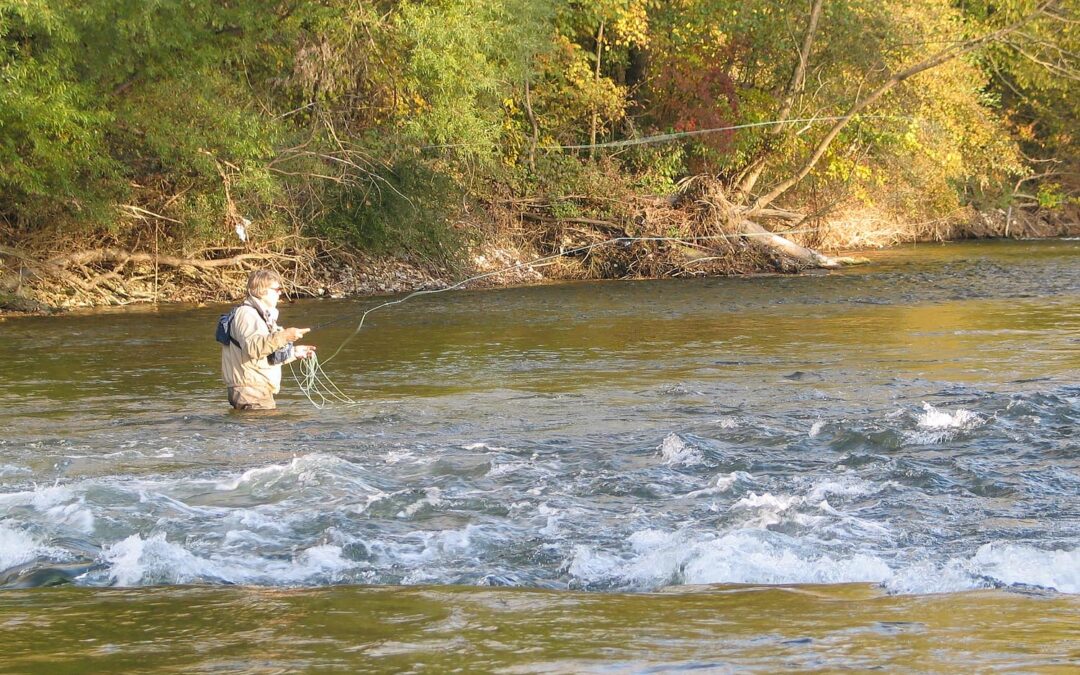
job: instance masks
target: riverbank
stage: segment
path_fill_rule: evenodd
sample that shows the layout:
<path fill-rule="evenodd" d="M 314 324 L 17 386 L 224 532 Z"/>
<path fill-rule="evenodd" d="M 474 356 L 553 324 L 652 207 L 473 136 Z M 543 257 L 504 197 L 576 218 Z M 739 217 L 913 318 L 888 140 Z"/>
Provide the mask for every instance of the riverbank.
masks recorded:
<path fill-rule="evenodd" d="M 471 288 L 517 286 L 552 280 L 724 276 L 763 273 L 796 273 L 808 267 L 806 261 L 793 258 L 783 250 L 762 245 L 761 237 L 706 221 L 701 215 L 673 205 L 665 209 L 641 209 L 643 215 L 620 222 L 568 218 L 521 225 L 531 219 L 527 211 L 488 212 L 484 221 L 466 224 L 468 245 L 441 260 L 415 255 L 373 255 L 297 234 L 263 243 L 255 241 L 202 249 L 193 253 L 168 253 L 145 246 L 132 251 L 112 241 L 89 247 L 81 240 L 53 241 L 47 250 L 9 240 L 0 249 L 0 316 L 54 313 L 76 308 L 170 302 L 206 302 L 235 300 L 250 270 L 261 267 L 275 268 L 287 280 L 291 297 L 363 297 L 461 285 Z M 1064 211 L 1030 216 L 1022 213 L 961 211 L 932 221 L 912 223 L 863 208 L 781 231 L 788 241 L 817 251 L 844 252 L 883 248 L 906 243 L 993 238 L 1047 238 L 1080 235 L 1080 215 Z"/>

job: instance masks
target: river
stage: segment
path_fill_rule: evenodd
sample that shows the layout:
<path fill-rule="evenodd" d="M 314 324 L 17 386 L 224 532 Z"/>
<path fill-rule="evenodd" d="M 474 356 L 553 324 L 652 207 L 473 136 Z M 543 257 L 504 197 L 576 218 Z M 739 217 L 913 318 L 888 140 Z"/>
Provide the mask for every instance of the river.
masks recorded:
<path fill-rule="evenodd" d="M 281 308 L 285 325 L 329 326 L 312 331 L 328 377 L 348 401 L 313 406 L 287 370 L 277 412 L 237 415 L 225 403 L 212 324 L 225 307 L 163 306 L 0 321 L 0 670 L 38 673 L 77 670 L 276 672 L 299 671 L 655 672 L 679 669 L 775 671 L 884 668 L 948 672 L 975 670 L 1068 671 L 1080 656 L 1080 241 L 928 244 L 872 253 L 872 265 L 801 276 L 579 283 L 427 295 L 372 312 L 353 336 L 360 314 L 388 299 L 299 301 Z"/>

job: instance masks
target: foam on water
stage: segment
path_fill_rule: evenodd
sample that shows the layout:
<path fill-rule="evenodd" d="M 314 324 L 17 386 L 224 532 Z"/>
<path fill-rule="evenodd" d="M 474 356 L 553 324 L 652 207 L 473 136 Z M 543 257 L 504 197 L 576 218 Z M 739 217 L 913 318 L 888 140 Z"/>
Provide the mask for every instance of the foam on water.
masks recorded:
<path fill-rule="evenodd" d="M 742 498 L 735 502 L 730 508 L 734 511 L 742 510 L 751 512 L 755 515 L 745 517 L 743 523 L 748 526 L 762 528 L 777 524 L 781 521 L 782 514 L 794 506 L 803 504 L 805 499 L 795 496 L 775 496 L 769 493 L 757 494 L 752 492 L 747 496 Z"/>
<path fill-rule="evenodd" d="M 662 443 L 657 449 L 665 464 L 673 466 L 689 466 L 702 463 L 704 457 L 702 451 L 687 442 L 677 434 L 671 433 L 664 438 Z"/>
<path fill-rule="evenodd" d="M 810 583 L 879 582 L 895 593 L 935 593 L 986 587 L 992 579 L 1006 585 L 1034 585 L 1076 593 L 1076 551 L 1041 552 L 1033 549 L 981 552 L 971 560 L 893 569 L 880 555 L 830 548 L 764 529 L 743 529 L 720 536 L 690 536 L 658 531 L 641 531 L 629 537 L 633 554 L 622 555 L 587 545 L 576 545 L 566 568 L 573 586 L 588 588 L 617 587 L 646 590 L 674 583 Z M 320 544 L 297 552 L 288 561 L 245 553 L 243 549 L 268 543 L 241 536 L 226 537 L 228 546 L 212 554 L 195 554 L 159 533 L 144 539 L 136 534 L 108 548 L 101 557 L 108 564 L 107 583 L 122 585 L 173 583 L 202 583 L 307 584 L 381 579 L 368 564 L 347 558 L 338 544 Z M 463 529 L 421 534 L 398 544 L 368 542 L 376 565 L 400 568 L 402 583 L 443 583 L 463 559 L 476 551 L 477 529 L 470 526 Z M 44 552 L 30 538 L 5 532 L 6 550 L 22 551 L 19 556 L 3 560 L 6 567 L 23 563 Z"/>
<path fill-rule="evenodd" d="M 568 571 L 585 586 L 631 584 L 634 588 L 649 589 L 671 584 L 705 584 L 738 583 L 779 584 L 864 582 L 883 582 L 891 578 L 892 572 L 886 563 L 873 555 L 826 551 L 786 535 L 759 529 L 741 529 L 720 536 L 644 531 L 632 535 L 633 557 L 622 558 L 584 546 L 577 548 Z"/>
<path fill-rule="evenodd" d="M 823 500 L 830 496 L 843 497 L 855 497 L 871 495 L 896 484 L 890 480 L 883 483 L 878 483 L 854 476 L 846 475 L 840 475 L 835 477 L 826 479 L 813 483 L 812 488 L 809 493 L 805 496 L 804 500 L 811 503 Z"/>
<path fill-rule="evenodd" d="M 764 530 L 738 530 L 715 540 L 697 543 L 690 550 L 690 558 L 685 565 L 684 582 L 694 584 L 719 583 L 760 583 L 783 584 L 812 583 L 881 582 L 891 577 L 891 571 L 886 563 L 876 556 L 843 551 L 829 552 L 785 535 Z"/>
<path fill-rule="evenodd" d="M 564 531 L 562 524 L 563 518 L 573 517 L 573 513 L 566 510 L 552 507 L 546 503 L 542 503 L 537 508 L 537 514 L 544 518 L 544 524 L 536 532 L 542 536 L 555 539 L 561 536 Z"/>
<path fill-rule="evenodd" d="M 41 511 L 70 501 L 76 497 L 71 488 L 65 485 L 53 485 L 51 486 L 36 486 L 31 490 L 26 490 L 0 494 L 0 508 L 9 508 L 19 506 L 28 506 Z"/>
<path fill-rule="evenodd" d="M 952 428 L 965 429 L 973 428 L 983 422 L 982 418 L 978 415 L 962 408 L 953 413 L 941 410 L 926 402 L 923 402 L 923 414 L 919 416 L 918 423 L 920 427 L 930 429 Z"/>
<path fill-rule="evenodd" d="M 193 553 L 176 543 L 169 541 L 163 532 L 144 538 L 139 535 L 132 535 L 104 550 L 101 557 L 109 565 L 105 575 L 111 585 L 126 586 L 167 583 L 174 584 L 205 582 L 239 584 L 285 584 L 341 581 L 341 573 L 354 566 L 354 562 L 345 559 L 339 546 L 327 544 L 313 546 L 295 553 L 289 560 L 269 559 L 251 555 L 224 555 L 220 553 L 204 556 Z"/>
<path fill-rule="evenodd" d="M 917 429 L 904 434 L 911 443 L 920 444 L 938 444 L 951 440 L 960 432 L 972 430 L 986 422 L 980 415 L 962 408 L 951 413 L 938 408 L 927 402 L 922 402 L 923 412 L 917 416 Z"/>
<path fill-rule="evenodd" d="M 915 564 L 898 570 L 886 583 L 887 589 L 899 593 L 941 593 L 996 586 L 1029 586 L 1050 589 L 1065 593 L 1080 593 L 1080 548 L 1045 550 L 1003 542 L 992 542 L 982 545 L 971 557 L 950 560 L 940 565 L 929 563 Z"/>
<path fill-rule="evenodd" d="M 486 443 L 471 443 L 463 446 L 463 449 L 469 451 L 476 451 L 483 450 L 493 452 L 505 453 L 512 452 L 510 448 L 499 446 L 493 446 Z"/>
<path fill-rule="evenodd" d="M 322 454 L 307 454 L 292 459 L 288 464 L 272 465 L 250 469 L 235 478 L 214 481 L 216 491 L 236 491 L 241 489 L 255 493 L 264 493 L 273 491 L 286 492 L 294 492 L 308 487 L 319 486 L 326 482 L 345 482 L 353 488 L 372 493 L 379 491 L 366 482 L 361 475 L 362 471 L 350 462 L 332 455 Z"/>
<path fill-rule="evenodd" d="M 1005 584 L 1023 584 L 1055 589 L 1067 593 L 1080 593 L 1080 548 L 1047 550 L 1037 549 L 1029 546 L 995 542 L 982 545 L 971 560 L 977 572 Z"/>
<path fill-rule="evenodd" d="M 385 453 L 384 460 L 386 463 L 391 465 L 406 462 L 411 462 L 416 460 L 416 454 L 410 450 L 404 449 L 394 449 Z"/>
<path fill-rule="evenodd" d="M 755 483 L 754 477 L 749 473 L 742 471 L 735 471 L 728 474 L 720 474 L 715 477 L 710 487 L 692 491 L 685 496 L 689 498 L 722 494 L 729 491 L 738 484 L 751 484 Z"/>
<path fill-rule="evenodd" d="M 423 489 L 423 497 L 407 506 L 397 514 L 397 518 L 410 518 L 416 515 L 421 509 L 428 508 L 435 508 L 443 504 L 442 493 L 441 488 L 433 487 Z"/>
<path fill-rule="evenodd" d="M 492 461 L 491 466 L 485 476 L 487 478 L 498 479 L 513 475 L 517 475 L 537 477 L 552 477 L 556 475 L 560 465 L 557 461 L 541 463 L 537 461 L 539 457 L 535 455 L 529 459 L 520 459 L 501 461 L 497 459 Z"/>
<path fill-rule="evenodd" d="M 1035 586 L 1067 593 L 1080 593 L 1080 549 L 1046 551 L 1008 544 L 985 544 L 972 558 L 948 560 L 941 564 L 926 562 L 891 564 L 881 553 L 826 546 L 765 529 L 738 529 L 719 536 L 650 530 L 635 532 L 629 539 L 632 553 L 620 556 L 588 546 L 576 546 L 568 570 L 580 587 L 628 587 L 641 590 L 672 584 L 826 584 L 860 582 L 879 583 L 891 592 L 909 594 L 947 593 L 1003 585 Z"/>
<path fill-rule="evenodd" d="M 894 594 L 932 594 L 956 592 L 991 587 L 990 581 L 973 573 L 969 560 L 950 560 L 940 564 L 927 561 L 922 561 L 910 564 L 894 571 L 883 583 L 884 587 Z"/>
<path fill-rule="evenodd" d="M 2 464 L 0 467 L 0 478 L 4 478 L 19 475 L 32 475 L 32 470 L 26 467 L 19 466 L 8 464 Z"/>
<path fill-rule="evenodd" d="M 146 539 L 136 534 L 128 537 L 107 548 L 101 556 L 110 566 L 108 576 L 112 584 L 120 586 L 161 583 L 189 583 L 208 578 L 218 578 L 226 582 L 236 583 L 237 579 L 233 575 L 240 570 L 222 570 L 225 574 L 218 574 L 220 566 L 192 554 L 179 545 L 168 542 L 164 533 L 159 533 Z"/>
<path fill-rule="evenodd" d="M 880 484 L 851 476 L 840 476 L 833 478 L 808 483 L 800 487 L 805 492 L 775 495 L 771 493 L 751 491 L 728 506 L 729 513 L 736 515 L 740 526 L 764 529 L 790 519 L 793 523 L 817 530 L 849 533 L 853 529 L 860 529 L 878 536 L 886 536 L 889 532 L 888 528 L 840 511 L 828 502 L 828 498 L 846 499 L 874 495 L 891 484 Z M 823 514 L 832 518 L 822 519 L 818 514 Z"/>
<path fill-rule="evenodd" d="M 90 533 L 94 527 L 94 516 L 92 510 L 87 506 L 84 495 L 78 493 L 69 486 L 53 485 L 4 494 L 0 494 L 0 517 L 5 512 L 18 507 L 29 507 L 43 515 L 49 521 L 58 526 L 65 526 L 82 533 Z"/>
<path fill-rule="evenodd" d="M 550 573 L 575 588 L 650 590 L 673 584 L 874 582 L 896 593 L 939 593 L 993 586 L 1035 586 L 1079 593 L 1080 549 L 1047 550 L 1005 542 L 982 543 L 950 556 L 928 556 L 896 542 L 905 532 L 876 513 L 883 499 L 908 494 L 902 482 L 855 473 L 850 467 L 814 475 L 769 476 L 740 470 L 712 473 L 703 453 L 678 434 L 670 432 L 658 450 L 664 466 L 646 465 L 638 471 L 671 482 L 670 494 L 684 509 L 670 513 L 658 502 L 642 501 L 608 522 L 592 496 L 593 468 L 568 479 L 560 462 L 509 458 L 503 449 L 483 448 L 494 457 L 481 479 L 492 482 L 493 495 L 450 472 L 446 483 L 389 490 L 375 487 L 363 465 L 321 452 L 224 475 L 120 480 L 107 477 L 0 494 L 0 550 L 0 571 L 29 563 L 70 560 L 72 553 L 50 543 L 52 538 L 81 534 L 101 542 L 100 569 L 85 574 L 82 583 L 121 585 L 212 583 L 279 585 L 341 583 L 532 583 Z M 459 526 L 440 528 L 478 500 L 505 498 L 505 508 L 484 519 L 470 518 Z M 971 427 L 973 417 L 932 410 L 927 423 L 948 428 Z M 520 478 L 538 482 L 526 491 L 508 482 Z M 246 498 L 216 503 L 216 496 L 236 492 Z M 535 559 L 547 560 L 550 572 L 530 567 Z M 20 526 L 33 513 L 33 529 Z"/>
<path fill-rule="evenodd" d="M 43 557 L 61 560 L 67 558 L 66 552 L 58 548 L 44 545 L 33 536 L 25 532 L 15 529 L 0 520 L 0 572 Z"/>

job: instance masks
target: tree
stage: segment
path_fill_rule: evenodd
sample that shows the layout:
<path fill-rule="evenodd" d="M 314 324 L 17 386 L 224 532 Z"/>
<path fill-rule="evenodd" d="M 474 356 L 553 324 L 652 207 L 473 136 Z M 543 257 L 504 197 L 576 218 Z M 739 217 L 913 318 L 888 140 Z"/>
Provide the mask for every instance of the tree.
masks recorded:
<path fill-rule="evenodd" d="M 765 152 L 751 160 L 741 173 L 737 188 L 729 194 L 733 202 L 731 216 L 744 231 L 760 234 L 764 231 L 752 219 L 777 215 L 790 221 L 800 221 L 806 216 L 798 213 L 769 211 L 772 204 L 807 177 L 829 150 L 836 139 L 858 116 L 906 81 L 926 71 L 930 71 L 987 45 L 1005 43 L 1024 29 L 1041 21 L 1058 21 L 1062 18 L 1054 12 L 1058 3 L 1051 0 L 1044 0 L 1037 4 L 1026 6 L 1009 21 L 998 27 L 984 28 L 982 33 L 952 42 L 912 63 L 890 70 L 864 94 L 859 95 L 812 146 L 796 169 L 770 187 L 762 195 L 751 193 L 762 171 L 772 158 L 775 142 L 782 132 L 779 124 L 769 131 Z M 814 0 L 810 8 L 803 41 L 791 70 L 791 75 L 775 120 L 786 123 L 805 76 L 822 8 L 820 0 Z M 831 261 L 817 254 L 793 250 L 788 242 L 770 238 L 765 240 L 775 247 L 813 264 L 831 265 Z"/>

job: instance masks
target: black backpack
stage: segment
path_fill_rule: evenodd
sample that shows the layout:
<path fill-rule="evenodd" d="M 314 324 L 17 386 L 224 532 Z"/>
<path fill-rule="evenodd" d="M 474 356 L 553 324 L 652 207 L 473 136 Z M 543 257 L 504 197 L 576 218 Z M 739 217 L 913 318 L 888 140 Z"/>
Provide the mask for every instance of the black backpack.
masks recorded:
<path fill-rule="evenodd" d="M 239 343 L 231 334 L 231 323 L 234 315 L 238 308 L 234 308 L 229 312 L 220 316 L 217 324 L 215 340 L 225 346 L 232 345 L 240 347 Z"/>

